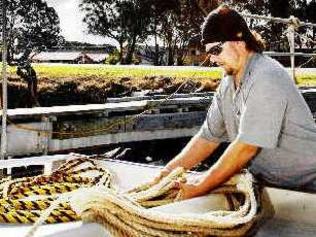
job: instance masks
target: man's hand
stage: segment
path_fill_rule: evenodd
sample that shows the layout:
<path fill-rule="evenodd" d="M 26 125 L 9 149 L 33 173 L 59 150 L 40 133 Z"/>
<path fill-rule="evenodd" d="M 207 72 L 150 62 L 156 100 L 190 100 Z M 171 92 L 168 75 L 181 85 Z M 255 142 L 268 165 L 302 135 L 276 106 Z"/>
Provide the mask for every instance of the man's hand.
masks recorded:
<path fill-rule="evenodd" d="M 234 175 L 238 173 L 242 168 L 246 167 L 248 162 L 256 155 L 260 148 L 249 144 L 233 141 L 229 146 L 217 162 L 204 174 L 202 176 L 197 184 L 194 185 L 197 187 L 189 187 L 183 186 L 184 198 L 187 197 L 205 195 L 225 182 Z"/>
<path fill-rule="evenodd" d="M 180 190 L 179 191 L 180 193 L 178 197 L 178 200 L 184 200 L 192 198 L 199 196 L 201 196 L 200 192 L 199 187 L 197 184 L 179 183 L 177 183 L 178 186 Z"/>
<path fill-rule="evenodd" d="M 169 175 L 172 171 L 172 170 L 166 167 L 164 167 L 161 171 L 160 169 L 160 173 L 153 179 L 153 183 L 155 184 L 157 183 L 163 178 Z"/>
<path fill-rule="evenodd" d="M 204 175 L 200 175 L 196 177 L 192 177 L 185 183 L 181 182 L 177 182 L 175 185 L 175 188 L 179 189 L 180 194 L 179 192 L 178 200 L 183 200 L 192 198 L 204 195 L 206 192 L 201 185 L 201 183 L 200 183 L 203 176 Z"/>

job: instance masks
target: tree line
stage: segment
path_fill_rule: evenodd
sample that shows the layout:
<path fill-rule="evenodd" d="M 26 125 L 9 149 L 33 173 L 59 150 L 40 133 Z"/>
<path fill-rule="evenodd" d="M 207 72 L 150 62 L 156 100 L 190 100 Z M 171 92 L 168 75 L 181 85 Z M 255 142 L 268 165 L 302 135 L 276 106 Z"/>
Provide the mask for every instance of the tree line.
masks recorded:
<path fill-rule="evenodd" d="M 225 3 L 230 4 L 242 11 L 255 14 L 276 16 L 286 18 L 293 15 L 303 21 L 316 22 L 316 0 L 228 0 L 224 1 L 214 0 L 81 0 L 79 8 L 84 14 L 83 20 L 91 34 L 109 37 L 116 40 L 119 46 L 119 59 L 121 64 L 132 64 L 134 53 L 138 44 L 143 43 L 150 39 L 154 43 L 153 52 L 155 65 L 161 64 L 161 58 L 164 53 L 158 45 L 162 43 L 166 52 L 168 65 L 182 65 L 187 52 L 187 45 L 192 37 L 199 34 L 201 25 L 206 14 L 220 4 Z M 0 3 L 1 7 L 6 1 L 7 17 L 8 51 L 8 62 L 19 61 L 24 61 L 31 58 L 34 54 L 57 45 L 63 45 L 65 41 L 62 36 L 58 16 L 54 8 L 48 6 L 45 0 L 7 0 Z M 286 38 L 285 31 L 285 26 L 272 22 L 264 23 L 251 19 L 248 24 L 262 34 L 263 38 L 268 39 L 268 45 Z M 301 27 L 298 32 L 315 41 L 316 29 Z M 298 45 L 302 45 L 300 37 L 296 37 Z M 2 17 L 0 23 L 2 25 Z"/>
<path fill-rule="evenodd" d="M 316 4 L 315 0 L 310 1 L 304 0 L 236 0 L 224 1 L 202 0 L 107 0 L 82 0 L 79 9 L 85 13 L 84 21 L 88 27 L 90 33 L 115 39 L 119 43 L 120 51 L 119 59 L 122 64 L 130 64 L 132 61 L 132 56 L 135 50 L 136 44 L 142 43 L 151 36 L 155 43 L 154 62 L 155 66 L 159 64 L 159 55 L 158 38 L 162 42 L 167 51 L 167 65 L 173 65 L 175 64 L 182 65 L 187 52 L 186 47 L 191 37 L 198 34 L 205 15 L 220 4 L 225 3 L 232 5 L 241 11 L 254 14 L 266 15 L 287 18 L 293 15 L 297 17 L 302 21 L 316 22 Z M 287 50 L 287 47 L 282 48 L 282 43 L 286 45 L 286 37 L 285 30 L 286 26 L 272 22 L 264 23 L 254 20 L 250 20 L 249 25 L 254 29 L 261 33 L 265 39 L 269 39 L 266 45 L 270 48 L 274 45 L 280 47 L 275 50 Z M 305 35 L 311 39 L 311 43 L 315 39 L 316 29 L 311 29 L 300 27 L 299 33 Z M 296 37 L 297 44 L 302 48 L 302 41 L 300 37 Z"/>

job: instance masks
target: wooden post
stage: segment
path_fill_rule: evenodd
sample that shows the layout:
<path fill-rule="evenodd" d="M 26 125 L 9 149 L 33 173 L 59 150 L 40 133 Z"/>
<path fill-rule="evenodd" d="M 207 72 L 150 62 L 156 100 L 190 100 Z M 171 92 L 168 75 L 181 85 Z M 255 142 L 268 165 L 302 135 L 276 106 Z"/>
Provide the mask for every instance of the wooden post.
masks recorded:
<path fill-rule="evenodd" d="M 6 72 L 7 62 L 7 50 L 6 29 L 6 4 L 7 4 L 6 0 L 2 0 L 2 52 L 2 123 L 1 144 L 1 160 L 4 160 L 6 155 L 7 144 L 7 140 L 6 131 L 7 125 L 6 121 L 7 115 L 7 76 Z M 0 178 L 3 177 L 3 170 L 0 170 Z"/>
<path fill-rule="evenodd" d="M 291 70 L 291 76 L 296 85 L 298 83 L 296 79 L 295 72 L 295 25 L 290 23 L 288 29 L 289 33 L 288 38 L 290 48 L 290 52 Z"/>

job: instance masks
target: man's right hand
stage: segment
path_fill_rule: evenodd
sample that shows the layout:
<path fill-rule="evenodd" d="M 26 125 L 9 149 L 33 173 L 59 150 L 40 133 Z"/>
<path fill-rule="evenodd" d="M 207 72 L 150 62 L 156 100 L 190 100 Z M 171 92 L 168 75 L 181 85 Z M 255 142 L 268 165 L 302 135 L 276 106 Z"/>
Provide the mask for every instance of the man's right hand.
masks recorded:
<path fill-rule="evenodd" d="M 157 184 L 155 183 L 157 183 L 163 178 L 169 175 L 172 171 L 172 169 L 165 167 L 161 170 L 160 170 L 159 174 L 154 178 L 153 183 Z"/>

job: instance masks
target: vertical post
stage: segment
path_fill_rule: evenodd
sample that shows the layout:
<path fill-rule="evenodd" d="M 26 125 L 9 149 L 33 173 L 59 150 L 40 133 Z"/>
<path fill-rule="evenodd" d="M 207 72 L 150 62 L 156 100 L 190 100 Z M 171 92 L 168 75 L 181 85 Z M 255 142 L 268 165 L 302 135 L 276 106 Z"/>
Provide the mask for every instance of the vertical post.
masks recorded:
<path fill-rule="evenodd" d="M 290 16 L 288 26 L 288 39 L 290 47 L 290 51 L 291 67 L 291 74 L 292 78 L 296 85 L 298 83 L 295 76 L 295 31 L 300 25 L 300 21 L 296 18 L 294 16 Z"/>
<path fill-rule="evenodd" d="M 290 40 L 289 38 L 290 42 L 289 41 L 290 45 L 290 49 L 291 57 L 290 55 L 291 63 L 291 74 L 292 78 L 296 85 L 297 83 L 295 75 L 295 30 L 293 25 L 290 25 L 289 28 Z"/>
<path fill-rule="evenodd" d="M 50 135 L 49 131 L 51 131 L 51 125 L 50 127 L 51 122 L 50 122 L 52 118 L 44 116 L 42 118 L 42 124 L 43 122 L 42 128 L 44 131 L 48 131 L 40 133 L 40 137 L 39 138 L 41 142 L 41 146 L 43 154 L 43 155 L 47 155 L 48 153 L 49 139 L 49 135 Z"/>
<path fill-rule="evenodd" d="M 6 72 L 7 62 L 7 50 L 6 29 L 7 22 L 6 15 L 6 4 L 7 4 L 6 0 L 2 0 L 2 123 L 1 144 L 1 160 L 4 160 L 6 155 L 7 144 L 7 140 L 6 131 L 7 123 L 6 119 L 7 117 L 7 76 Z M 0 176 L 2 176 L 2 171 L 1 169 Z"/>

